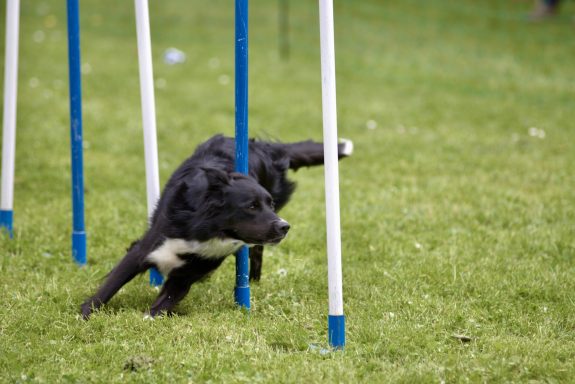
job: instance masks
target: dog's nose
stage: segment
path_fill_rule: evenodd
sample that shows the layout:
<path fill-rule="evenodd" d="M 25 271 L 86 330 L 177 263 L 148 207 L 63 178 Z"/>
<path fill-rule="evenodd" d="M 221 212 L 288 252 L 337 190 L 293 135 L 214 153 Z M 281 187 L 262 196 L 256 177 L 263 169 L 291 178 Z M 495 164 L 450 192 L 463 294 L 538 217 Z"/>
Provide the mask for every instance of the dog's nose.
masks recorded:
<path fill-rule="evenodd" d="M 276 223 L 276 227 L 279 233 L 286 235 L 290 228 L 290 224 L 286 221 L 282 219 Z"/>

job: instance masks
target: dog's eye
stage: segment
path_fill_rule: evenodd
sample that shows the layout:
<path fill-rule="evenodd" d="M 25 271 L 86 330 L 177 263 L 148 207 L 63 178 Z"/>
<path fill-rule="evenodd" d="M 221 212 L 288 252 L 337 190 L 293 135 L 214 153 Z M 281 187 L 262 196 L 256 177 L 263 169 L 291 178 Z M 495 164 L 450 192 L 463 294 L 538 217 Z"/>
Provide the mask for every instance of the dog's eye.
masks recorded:
<path fill-rule="evenodd" d="M 259 202 L 255 201 L 251 203 L 248 208 L 250 210 L 257 210 L 259 207 Z"/>
<path fill-rule="evenodd" d="M 269 198 L 266 198 L 265 202 L 267 206 L 268 206 L 273 210 L 275 210 L 275 204 L 272 198 L 271 197 L 267 197 Z"/>

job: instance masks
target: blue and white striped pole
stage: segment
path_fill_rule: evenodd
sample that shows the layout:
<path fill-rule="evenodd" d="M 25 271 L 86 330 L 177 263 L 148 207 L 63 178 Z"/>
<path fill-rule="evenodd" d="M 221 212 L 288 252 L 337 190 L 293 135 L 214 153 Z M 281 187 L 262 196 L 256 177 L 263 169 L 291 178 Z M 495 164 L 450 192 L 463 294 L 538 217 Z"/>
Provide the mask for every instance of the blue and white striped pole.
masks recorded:
<path fill-rule="evenodd" d="M 147 203 L 148 217 L 151 218 L 160 195 L 159 170 L 158 164 L 156 120 L 153 73 L 149 16 L 148 0 L 135 0 L 136 25 L 137 29 L 138 53 L 140 80 L 142 114 L 144 138 L 145 166 L 146 171 Z M 163 281 L 163 277 L 157 269 L 153 268 L 150 271 L 150 285 L 157 286 L 161 285 Z"/>
<path fill-rule="evenodd" d="M 16 119 L 17 89 L 18 59 L 18 48 L 19 12 L 20 4 L 19 0 L 8 0 L 6 11 L 6 33 L 5 56 L 4 89 L 3 132 L 2 159 L 1 187 L 0 210 L 0 231 L 3 227 L 7 232 L 12 239 L 13 233 L 13 201 L 15 157 Z"/>
<path fill-rule="evenodd" d="M 248 55 L 248 0 L 235 0 L 235 128 L 236 150 L 236 171 L 244 174 L 248 174 Z M 250 309 L 249 265 L 249 250 L 244 245 L 236 254 L 236 276 L 235 299 L 236 304 L 247 309 Z"/>
<path fill-rule="evenodd" d="M 327 231 L 328 277 L 329 299 L 328 336 L 330 345 L 336 349 L 342 349 L 345 344 L 345 319 L 343 311 L 342 278 L 341 247 L 339 189 L 338 148 L 335 67 L 333 0 L 319 0 L 321 60 L 322 96 L 323 124 L 325 171 L 326 217 Z"/>
<path fill-rule="evenodd" d="M 84 201 L 83 168 L 82 125 L 81 69 L 80 68 L 80 43 L 79 20 L 79 9 L 78 0 L 67 0 L 68 43 L 69 71 L 70 106 L 71 141 L 72 183 L 73 217 L 72 250 L 74 260 L 80 265 L 86 265 L 86 236 L 84 220 Z"/>

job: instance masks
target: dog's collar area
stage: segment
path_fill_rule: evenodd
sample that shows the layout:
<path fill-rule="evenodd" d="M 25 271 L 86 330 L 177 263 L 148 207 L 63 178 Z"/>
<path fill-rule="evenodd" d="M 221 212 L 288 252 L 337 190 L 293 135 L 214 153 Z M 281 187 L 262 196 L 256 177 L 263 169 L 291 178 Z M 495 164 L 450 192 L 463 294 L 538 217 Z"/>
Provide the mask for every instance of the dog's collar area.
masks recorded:
<path fill-rule="evenodd" d="M 162 274 L 166 276 L 174 269 L 182 266 L 187 262 L 179 255 L 196 255 L 202 258 L 211 259 L 216 259 L 225 257 L 234 253 L 245 244 L 243 241 L 232 238 L 213 238 L 205 241 L 178 239 L 167 238 L 162 244 L 147 256 L 147 260 L 155 264 Z"/>

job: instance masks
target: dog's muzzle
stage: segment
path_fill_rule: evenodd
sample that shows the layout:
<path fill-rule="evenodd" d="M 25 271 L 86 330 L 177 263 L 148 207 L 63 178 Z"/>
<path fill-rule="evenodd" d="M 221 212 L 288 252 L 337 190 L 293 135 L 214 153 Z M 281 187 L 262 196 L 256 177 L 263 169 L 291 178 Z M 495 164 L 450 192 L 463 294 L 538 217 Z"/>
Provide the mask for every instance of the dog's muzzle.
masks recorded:
<path fill-rule="evenodd" d="M 272 238 L 270 242 L 273 243 L 279 243 L 287 234 L 290 228 L 290 224 L 286 221 L 282 219 L 280 219 L 273 222 L 271 230 Z"/>
<path fill-rule="evenodd" d="M 274 227 L 277 232 L 285 237 L 290 228 L 290 224 L 286 221 L 282 219 L 280 219 L 274 223 Z"/>

